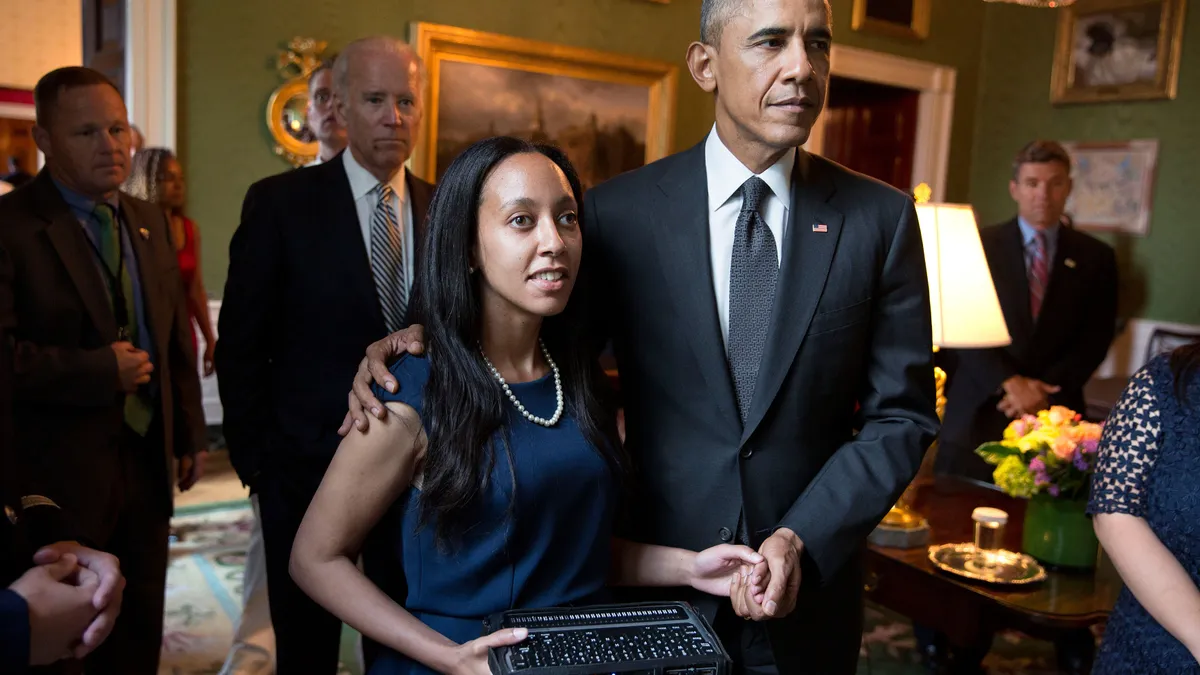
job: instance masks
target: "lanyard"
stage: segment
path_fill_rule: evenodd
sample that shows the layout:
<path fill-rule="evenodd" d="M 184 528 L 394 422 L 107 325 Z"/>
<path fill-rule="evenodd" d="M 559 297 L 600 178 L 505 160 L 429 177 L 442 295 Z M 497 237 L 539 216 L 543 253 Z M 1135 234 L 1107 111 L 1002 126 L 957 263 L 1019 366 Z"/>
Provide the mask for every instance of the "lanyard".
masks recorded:
<path fill-rule="evenodd" d="M 130 341 L 128 307 L 123 286 L 122 279 L 124 272 L 124 231 L 119 218 L 114 211 L 114 225 L 116 229 L 118 248 L 118 265 L 115 275 L 111 270 L 104 258 L 103 254 L 91 237 L 86 237 L 93 252 L 97 258 L 108 282 L 114 315 L 118 328 L 117 341 Z"/>

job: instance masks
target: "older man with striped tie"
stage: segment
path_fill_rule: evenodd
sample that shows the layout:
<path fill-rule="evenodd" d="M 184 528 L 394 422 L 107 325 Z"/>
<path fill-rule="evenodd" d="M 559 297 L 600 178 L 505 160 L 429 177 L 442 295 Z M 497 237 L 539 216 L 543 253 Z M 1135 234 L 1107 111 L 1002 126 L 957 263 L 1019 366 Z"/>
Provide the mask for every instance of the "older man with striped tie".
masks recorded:
<path fill-rule="evenodd" d="M 338 120 L 347 130 L 348 148 L 329 162 L 267 178 L 251 186 L 244 200 L 241 223 L 230 244 L 230 262 L 219 326 L 221 338 L 216 355 L 226 437 L 233 466 L 258 497 L 266 547 L 271 613 L 276 633 L 278 674 L 336 672 L 340 623 L 313 602 L 292 582 L 287 567 L 296 530 L 340 441 L 337 431 L 346 407 L 346 392 L 367 345 L 411 322 L 412 291 L 426 210 L 434 188 L 404 170 L 423 119 L 424 72 L 419 58 L 409 46 L 393 38 L 375 37 L 352 42 L 340 53 L 333 70 Z"/>

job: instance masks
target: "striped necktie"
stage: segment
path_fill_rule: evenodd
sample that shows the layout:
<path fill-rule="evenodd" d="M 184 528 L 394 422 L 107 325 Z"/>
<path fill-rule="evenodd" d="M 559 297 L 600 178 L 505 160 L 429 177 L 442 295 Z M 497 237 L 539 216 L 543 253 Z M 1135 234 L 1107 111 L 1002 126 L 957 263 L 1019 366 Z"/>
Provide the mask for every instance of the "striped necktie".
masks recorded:
<path fill-rule="evenodd" d="M 1028 273 L 1028 282 L 1030 294 L 1030 308 L 1032 318 L 1036 321 L 1040 313 L 1049 279 L 1049 269 L 1047 259 L 1047 240 L 1045 232 L 1037 232 L 1034 240 L 1030 245 L 1030 263 Z"/>
<path fill-rule="evenodd" d="M 381 183 L 375 189 L 378 199 L 371 223 L 370 260 L 380 306 L 384 317 L 387 331 L 391 333 L 403 328 L 407 309 L 408 297 L 405 277 L 402 235 L 394 204 L 395 192 L 389 184 Z"/>

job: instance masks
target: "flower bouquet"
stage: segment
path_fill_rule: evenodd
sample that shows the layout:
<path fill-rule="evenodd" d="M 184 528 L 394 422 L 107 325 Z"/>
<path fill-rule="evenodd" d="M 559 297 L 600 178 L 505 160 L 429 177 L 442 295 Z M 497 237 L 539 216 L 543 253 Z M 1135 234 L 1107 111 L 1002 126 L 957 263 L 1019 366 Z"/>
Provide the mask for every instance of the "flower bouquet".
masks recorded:
<path fill-rule="evenodd" d="M 1100 424 L 1082 421 L 1082 416 L 1063 406 L 1054 406 L 1035 415 L 1027 415 L 1013 420 L 1005 430 L 1003 441 L 983 444 L 975 452 L 986 461 L 996 466 L 993 476 L 996 485 L 1012 496 L 1028 498 L 1040 493 L 1067 499 L 1082 499 L 1086 495 L 1091 475 L 1095 468 L 1095 460 L 1102 428 Z"/>
<path fill-rule="evenodd" d="M 1078 413 L 1063 406 L 1053 406 L 1034 415 L 1026 415 L 1012 421 L 1005 430 L 1003 441 L 982 444 L 975 453 L 996 467 L 992 475 L 996 485 L 1011 496 L 1030 499 L 1024 519 L 1023 545 L 1025 551 L 1042 561 L 1058 566 L 1088 569 L 1094 565 L 1097 544 L 1090 520 L 1086 515 L 1086 498 L 1095 466 L 1102 425 L 1084 421 Z"/>

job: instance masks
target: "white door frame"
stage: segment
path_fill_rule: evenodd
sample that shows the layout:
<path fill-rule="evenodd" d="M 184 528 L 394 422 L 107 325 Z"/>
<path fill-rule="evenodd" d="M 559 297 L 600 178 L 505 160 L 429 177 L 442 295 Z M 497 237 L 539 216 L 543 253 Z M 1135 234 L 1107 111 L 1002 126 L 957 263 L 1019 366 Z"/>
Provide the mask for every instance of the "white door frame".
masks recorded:
<path fill-rule="evenodd" d="M 917 126 L 914 148 L 912 177 L 914 184 L 927 183 L 933 189 L 932 202 L 944 201 L 955 93 L 956 70 L 951 67 L 854 47 L 834 44 L 831 54 L 831 71 L 833 75 L 919 91 Z M 824 135 L 824 119 L 822 115 L 812 129 L 808 143 L 803 147 L 816 154 L 820 154 Z"/>
<path fill-rule="evenodd" d="M 176 81 L 177 21 L 176 0 L 126 0 L 125 93 L 130 120 L 141 129 L 146 146 L 160 146 L 176 150 Z"/>

